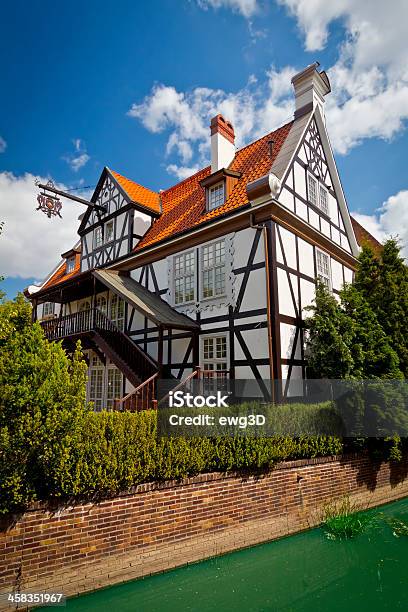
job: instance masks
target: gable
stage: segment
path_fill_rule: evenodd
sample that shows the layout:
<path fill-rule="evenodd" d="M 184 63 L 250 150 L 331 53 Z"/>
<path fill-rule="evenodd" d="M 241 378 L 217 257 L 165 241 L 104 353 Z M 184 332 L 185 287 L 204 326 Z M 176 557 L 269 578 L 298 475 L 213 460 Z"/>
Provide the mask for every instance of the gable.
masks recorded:
<path fill-rule="evenodd" d="M 278 201 L 346 251 L 356 256 L 359 251 L 347 206 L 325 127 L 321 118 L 320 111 L 317 109 L 306 126 L 295 153 L 287 170 Z M 327 204 L 327 210 L 320 206 L 320 194 L 322 190 L 322 198 Z M 315 193 L 309 193 L 312 187 L 311 183 L 315 184 Z"/>
<path fill-rule="evenodd" d="M 88 209 L 83 218 L 78 232 L 81 233 L 99 222 L 104 218 L 119 211 L 123 207 L 131 202 L 130 198 L 120 187 L 118 183 L 106 167 L 105 168 L 98 183 L 92 198 L 92 202 L 106 209 L 106 214 L 94 209 Z"/>

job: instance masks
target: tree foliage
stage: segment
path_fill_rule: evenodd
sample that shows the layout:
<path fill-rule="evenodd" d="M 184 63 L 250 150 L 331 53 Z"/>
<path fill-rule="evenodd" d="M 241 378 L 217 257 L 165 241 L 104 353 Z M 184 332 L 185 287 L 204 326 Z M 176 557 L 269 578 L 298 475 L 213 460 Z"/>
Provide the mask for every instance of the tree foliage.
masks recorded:
<path fill-rule="evenodd" d="M 47 466 L 53 452 L 69 438 L 85 412 L 86 365 L 78 348 L 72 360 L 68 357 L 60 344 L 49 343 L 44 336 L 40 324 L 31 324 L 31 308 L 21 295 L 14 301 L 7 301 L 0 304 L 0 508 L 17 507 L 37 498 L 48 485 L 49 476 Z"/>
<path fill-rule="evenodd" d="M 400 246 L 394 238 L 386 241 L 381 251 L 377 254 L 370 245 L 365 245 L 361 252 L 355 278 L 355 287 L 363 295 L 367 301 L 388 338 L 392 347 L 399 357 L 400 368 L 406 378 L 408 378 L 408 332 L 407 328 L 408 314 L 408 268 L 400 254 Z"/>

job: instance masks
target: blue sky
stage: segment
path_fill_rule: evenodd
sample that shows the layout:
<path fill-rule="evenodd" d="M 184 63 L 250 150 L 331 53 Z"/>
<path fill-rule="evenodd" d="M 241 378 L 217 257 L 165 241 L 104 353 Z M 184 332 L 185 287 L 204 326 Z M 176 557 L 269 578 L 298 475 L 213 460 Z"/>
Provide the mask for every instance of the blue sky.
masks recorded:
<path fill-rule="evenodd" d="M 84 209 L 67 201 L 63 221 L 39 219 L 35 209 L 34 176 L 50 177 L 66 187 L 95 186 L 104 164 L 153 189 L 165 188 L 208 161 L 209 118 L 217 109 L 230 111 L 240 144 L 251 141 L 291 116 L 293 102 L 289 75 L 317 59 L 332 79 L 333 93 L 327 103 L 328 127 L 349 205 L 379 235 L 398 232 L 404 238 L 407 232 L 408 182 L 404 159 L 408 150 L 407 115 L 408 88 L 406 26 L 398 26 L 408 3 L 401 1 L 401 11 L 395 10 L 393 34 L 389 41 L 372 37 L 386 18 L 373 0 L 371 12 L 362 1 L 337 0 L 337 9 L 330 12 L 323 0 L 315 2 L 313 10 L 305 0 L 155 0 L 145 3 L 119 0 L 115 2 L 15 2 L 2 5 L 4 29 L 0 42 L 2 92 L 0 98 L 0 214 L 6 225 L 0 241 L 0 270 L 7 278 L 3 285 L 10 297 L 35 279 L 40 280 L 58 261 L 60 254 L 75 242 L 76 218 Z M 320 9 L 324 16 L 316 27 L 316 13 Z M 365 22 L 372 30 L 368 32 L 361 25 Z"/>

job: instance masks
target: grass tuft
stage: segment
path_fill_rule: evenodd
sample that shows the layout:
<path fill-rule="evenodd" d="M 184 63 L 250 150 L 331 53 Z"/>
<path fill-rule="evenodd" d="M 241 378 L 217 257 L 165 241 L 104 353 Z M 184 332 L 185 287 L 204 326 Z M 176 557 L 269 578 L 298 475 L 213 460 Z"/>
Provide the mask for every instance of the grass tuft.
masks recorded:
<path fill-rule="evenodd" d="M 367 528 L 373 524 L 374 520 L 373 516 L 364 512 L 357 510 L 348 497 L 339 502 L 335 502 L 328 505 L 324 508 L 323 515 L 323 522 L 322 526 L 327 538 L 333 540 L 351 539 L 365 532 Z"/>

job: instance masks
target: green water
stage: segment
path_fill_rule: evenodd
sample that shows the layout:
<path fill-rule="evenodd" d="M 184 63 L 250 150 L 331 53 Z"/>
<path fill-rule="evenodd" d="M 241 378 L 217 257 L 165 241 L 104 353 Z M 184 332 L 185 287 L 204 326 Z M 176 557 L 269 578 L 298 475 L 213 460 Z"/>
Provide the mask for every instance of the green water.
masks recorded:
<path fill-rule="evenodd" d="M 408 522 L 408 499 L 369 511 L 378 517 L 377 523 L 368 532 L 348 541 L 331 541 L 326 538 L 322 529 L 318 528 L 293 536 L 157 575 L 127 583 L 68 600 L 67 607 L 69 612 L 77 611 L 144 612 L 226 611 L 333 612 L 373 612 L 385 610 L 408 610 L 408 536 L 395 537 L 391 528 L 383 521 L 383 516 L 400 518 Z"/>

